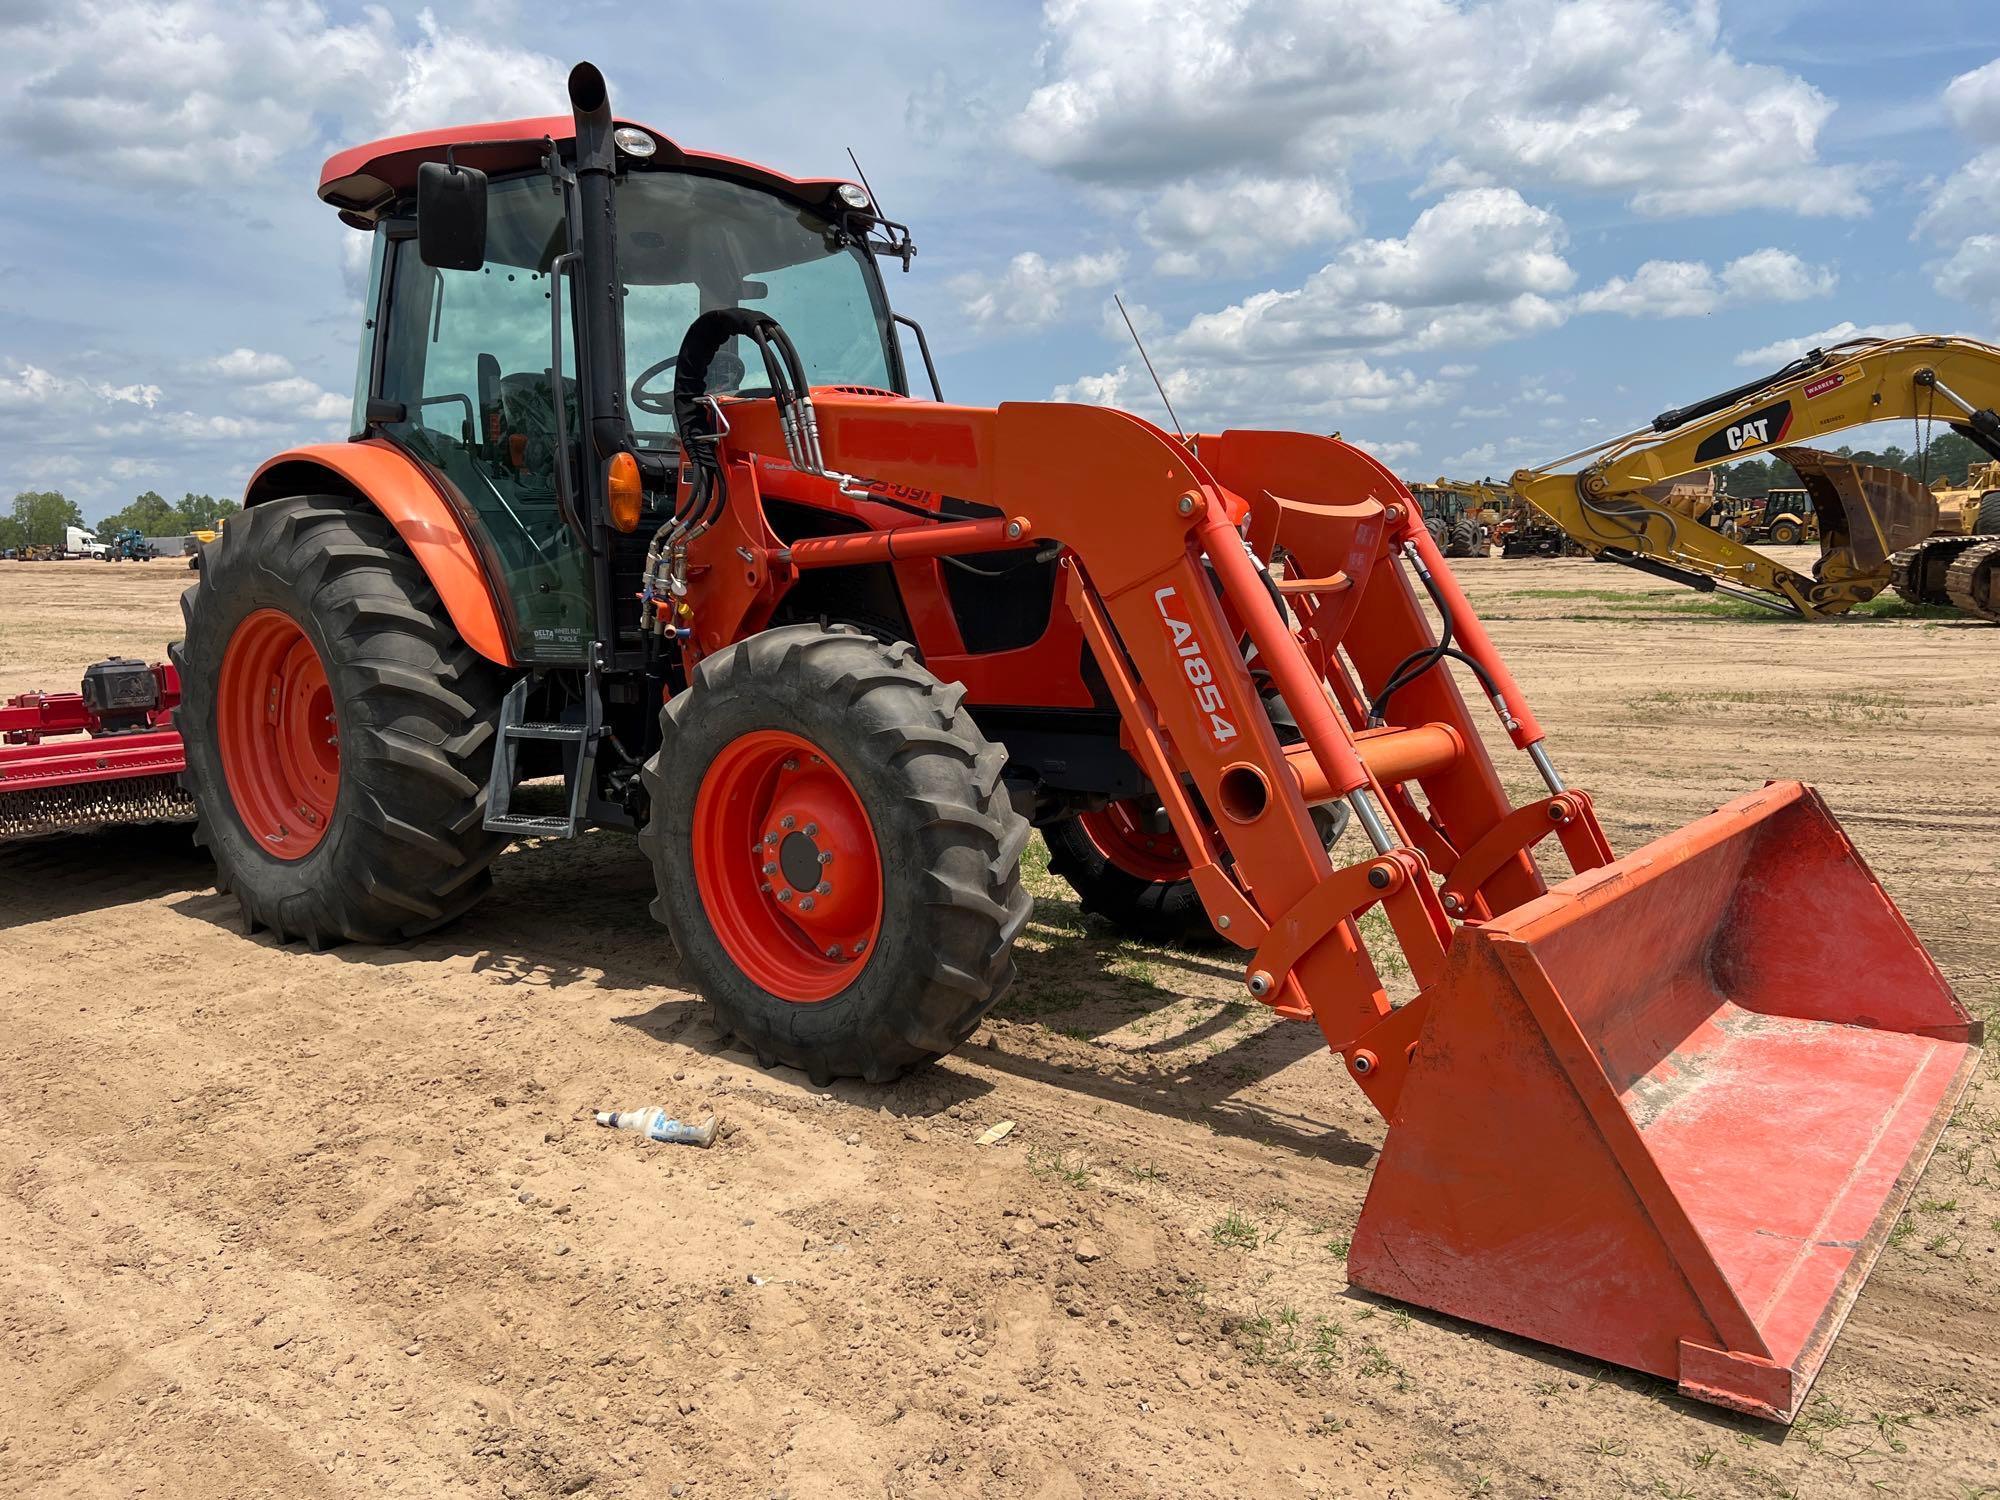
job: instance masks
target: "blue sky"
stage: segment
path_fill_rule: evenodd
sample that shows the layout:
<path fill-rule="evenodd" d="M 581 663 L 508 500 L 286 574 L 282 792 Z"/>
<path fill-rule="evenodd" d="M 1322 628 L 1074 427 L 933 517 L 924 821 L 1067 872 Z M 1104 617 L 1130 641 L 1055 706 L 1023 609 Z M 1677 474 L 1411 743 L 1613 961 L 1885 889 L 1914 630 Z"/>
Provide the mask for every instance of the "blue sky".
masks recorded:
<path fill-rule="evenodd" d="M 313 198 L 319 163 L 333 148 L 409 128 L 560 109 L 566 66 L 584 56 L 606 68 L 616 109 L 691 145 L 764 160 L 798 174 L 842 174 L 853 145 L 890 212 L 911 222 L 921 251 L 909 276 L 891 271 L 891 298 L 927 325 L 952 400 L 1092 398 L 1159 413 L 1110 298 L 1125 295 L 1190 427 L 1260 424 L 1342 431 L 1411 476 L 1499 474 L 1576 448 L 1782 361 L 1800 340 L 1848 327 L 1995 336 L 2000 317 L 2000 9 L 1987 0 L 1907 5 L 1575 0 L 1050 0 L 1049 4 L 434 5 L 424 9 L 194 0 L 9 0 L 0 7 L 0 115 L 12 195 L 0 221 L 0 491 L 62 487 L 94 518 L 142 491 L 238 493 L 255 463 L 286 444 L 342 435 L 351 387 L 363 239 Z"/>

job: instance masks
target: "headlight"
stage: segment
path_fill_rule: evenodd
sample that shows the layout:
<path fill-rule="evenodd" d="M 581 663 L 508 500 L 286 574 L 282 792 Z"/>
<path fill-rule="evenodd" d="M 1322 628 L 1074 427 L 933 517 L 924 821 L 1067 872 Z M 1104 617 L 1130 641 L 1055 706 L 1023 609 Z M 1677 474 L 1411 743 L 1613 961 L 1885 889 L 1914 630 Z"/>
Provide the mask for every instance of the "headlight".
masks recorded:
<path fill-rule="evenodd" d="M 630 126 L 621 126 L 614 131 L 614 142 L 619 149 L 632 157 L 644 159 L 655 155 L 657 144 L 653 137 L 644 130 Z"/>
<path fill-rule="evenodd" d="M 867 192 L 860 186 L 852 183 L 842 183 L 837 190 L 838 197 L 848 206 L 857 210 L 868 210 L 871 206 L 871 200 Z"/>

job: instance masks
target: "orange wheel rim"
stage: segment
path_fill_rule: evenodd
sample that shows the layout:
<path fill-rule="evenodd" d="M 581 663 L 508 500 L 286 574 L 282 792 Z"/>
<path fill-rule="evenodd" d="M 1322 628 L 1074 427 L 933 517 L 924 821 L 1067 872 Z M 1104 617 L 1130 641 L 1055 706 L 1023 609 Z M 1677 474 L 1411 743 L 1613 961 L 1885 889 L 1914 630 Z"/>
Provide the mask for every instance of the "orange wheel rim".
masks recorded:
<path fill-rule="evenodd" d="M 216 726 L 225 780 L 240 821 L 268 854 L 283 860 L 298 860 L 318 845 L 328 829 L 338 791 L 340 762 L 337 716 L 324 664 L 299 624 L 279 609 L 261 609 L 239 622 L 224 651 L 215 707 Z"/>
<path fill-rule="evenodd" d="M 1157 805 L 1129 799 L 1078 816 L 1078 823 L 1090 841 L 1111 864 L 1123 872 L 1148 882 L 1169 883 L 1189 877 L 1190 863 L 1178 836 L 1174 833 Z"/>
<path fill-rule="evenodd" d="M 880 932 L 884 901 L 882 863 L 873 829 L 859 795 L 844 774 L 817 746 L 797 735 L 776 729 L 747 732 L 723 748 L 706 771 L 695 798 L 693 850 L 696 882 L 712 927 L 731 960 L 752 981 L 779 999 L 804 1004 L 827 1000 L 852 983 L 871 956 Z"/>

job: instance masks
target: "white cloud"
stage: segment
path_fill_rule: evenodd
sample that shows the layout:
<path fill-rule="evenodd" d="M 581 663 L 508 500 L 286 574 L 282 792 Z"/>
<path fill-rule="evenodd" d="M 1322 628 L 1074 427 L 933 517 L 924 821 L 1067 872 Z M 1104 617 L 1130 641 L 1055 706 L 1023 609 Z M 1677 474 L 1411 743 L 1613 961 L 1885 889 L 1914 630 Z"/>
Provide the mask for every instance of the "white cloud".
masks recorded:
<path fill-rule="evenodd" d="M 1816 348 L 1827 348 L 1856 338 L 1893 338 L 1906 336 L 1917 332 L 1914 326 L 1906 323 L 1875 324 L 1859 326 L 1850 321 L 1842 321 L 1828 328 L 1794 338 L 1782 339 L 1766 345 L 1738 353 L 1734 362 L 1740 366 L 1775 368 L 1798 358 Z"/>
<path fill-rule="evenodd" d="M 1446 0 L 1288 0 L 1202 5 L 1181 0 L 1051 0 L 1044 8 L 1046 74 L 1013 124 L 1013 140 L 1030 158 L 1080 179 L 1129 187 L 1160 184 L 1203 172 L 1328 171 L 1369 146 L 1436 160 L 1431 179 L 1444 192 L 1501 180 L 1617 195 L 1648 215 L 1701 215 L 1759 205 L 1812 215 L 1864 213 L 1857 172 L 1819 160 L 1817 139 L 1834 105 L 1803 80 L 1778 68 L 1741 62 L 1721 42 L 1716 6 L 1656 0 L 1525 0 L 1465 6 Z"/>
<path fill-rule="evenodd" d="M 293 369 L 290 360 L 280 354 L 256 351 L 245 347 L 239 347 L 229 352 L 206 361 L 204 368 L 216 374 L 232 379 L 267 379 L 289 375 Z"/>
<path fill-rule="evenodd" d="M 1934 273 L 1934 286 L 1942 294 L 1984 309 L 1989 316 L 2000 322 L 2000 233 L 1968 236 Z"/>
<path fill-rule="evenodd" d="M 1420 443 L 1405 440 L 1387 441 L 1377 441 L 1355 436 L 1346 436 L 1344 440 L 1366 452 L 1386 465 L 1393 467 L 1406 463 L 1417 456 L 1422 450 Z"/>
<path fill-rule="evenodd" d="M 1977 142 L 2000 144 L 2000 57 L 1983 66 L 1954 78 L 1945 90 L 1944 99 L 1947 112 L 1958 130 Z"/>
<path fill-rule="evenodd" d="M 1569 288 L 1575 275 L 1561 254 L 1566 232 L 1555 214 L 1527 203 L 1513 189 L 1467 189 L 1423 210 L 1404 238 L 1357 241 L 1295 290 L 1262 292 L 1218 311 L 1197 316 L 1171 343 L 1175 352 L 1217 359 L 1273 359 L 1346 348 L 1396 350 L 1475 346 L 1559 325 L 1565 314 L 1551 298 Z"/>
<path fill-rule="evenodd" d="M 1015 255 L 1002 272 L 990 275 L 973 273 L 955 277 L 948 283 L 967 322 L 976 330 L 1025 331 L 1050 326 L 1066 313 L 1076 292 L 1111 285 L 1123 271 L 1125 263 L 1123 252 L 1115 250 L 1099 254 L 1082 254 L 1052 262 L 1033 250 Z"/>
<path fill-rule="evenodd" d="M 0 23 L 0 43 L 9 59 L 12 103 L 0 108 L 0 135 L 41 159 L 87 160 L 93 176 L 180 192 L 198 184 L 254 181 L 290 152 L 367 139 L 444 121 L 558 112 L 564 107 L 563 68 L 554 58 L 447 28 L 428 10 L 418 13 L 413 37 L 399 30 L 388 9 L 370 6 L 351 22 L 336 21 L 313 0 L 99 0 L 67 6 L 15 6 Z"/>
<path fill-rule="evenodd" d="M 1943 103 L 1956 129 L 1976 144 L 1986 147 L 1938 185 L 1915 224 L 1915 233 L 1929 234 L 1950 252 L 1930 266 L 1933 288 L 1942 295 L 1979 307 L 1991 316 L 2000 319 L 2000 58 L 1953 78 L 1944 90 Z"/>
<path fill-rule="evenodd" d="M 351 398 L 331 392 L 302 377 L 291 376 L 246 387 L 236 398 L 241 404 L 254 410 L 284 416 L 295 416 L 316 422 L 332 422 L 349 417 L 352 405 Z"/>
<path fill-rule="evenodd" d="M 0 375 L 0 410 L 48 412 L 52 419 L 59 418 L 58 405 L 79 402 L 111 406 L 138 406 L 149 410 L 156 406 L 162 395 L 161 387 L 151 384 L 114 385 L 107 382 L 59 374 L 31 364 L 21 364 L 12 376 Z"/>
<path fill-rule="evenodd" d="M 1727 263 L 1718 276 L 1705 262 L 1656 260 L 1643 263 L 1631 277 L 1615 277 L 1576 298 L 1578 311 L 1658 318 L 1704 316 L 1729 303 L 1798 301 L 1831 293 L 1838 279 L 1830 269 L 1810 266 L 1790 252 L 1766 247 Z"/>
<path fill-rule="evenodd" d="M 1643 263 L 1631 277 L 1613 277 L 1601 286 L 1579 295 L 1577 309 L 1593 313 L 1618 313 L 1631 317 L 1678 317 L 1702 315 L 1712 311 L 1720 298 L 1716 278 L 1709 266 L 1701 262 L 1655 260 Z"/>
<path fill-rule="evenodd" d="M 1436 404 L 1445 394 L 1444 388 L 1405 369 L 1384 369 L 1356 356 L 1297 361 L 1279 366 L 1156 361 L 1170 400 L 1190 430 L 1237 424 L 1286 425 L 1323 432 L 1337 431 L 1351 417 Z M 1165 425 L 1170 425 L 1145 368 L 1136 359 L 1112 371 L 1083 377 L 1055 388 L 1052 399 L 1121 407 Z"/>
<path fill-rule="evenodd" d="M 1811 266 L 1791 252 L 1767 247 L 1733 260 L 1723 267 L 1721 279 L 1730 300 L 1738 302 L 1768 301 L 1791 302 L 1829 295 L 1837 284 L 1838 276 L 1831 268 Z"/>
<path fill-rule="evenodd" d="M 1342 179 L 1312 177 L 1290 178 L 1231 173 L 1208 179 L 1191 178 L 1168 185 L 1137 215 L 1137 226 L 1144 239 L 1160 253 L 1154 268 L 1163 275 L 1196 275 L 1216 263 L 1231 267 L 1250 264 L 1279 252 L 1338 242 L 1354 233 L 1357 227 Z"/>
<path fill-rule="evenodd" d="M 1944 242 L 1982 231 L 2000 222 L 2000 147 L 1975 156 L 1941 183 L 1915 222 L 1915 229 Z"/>

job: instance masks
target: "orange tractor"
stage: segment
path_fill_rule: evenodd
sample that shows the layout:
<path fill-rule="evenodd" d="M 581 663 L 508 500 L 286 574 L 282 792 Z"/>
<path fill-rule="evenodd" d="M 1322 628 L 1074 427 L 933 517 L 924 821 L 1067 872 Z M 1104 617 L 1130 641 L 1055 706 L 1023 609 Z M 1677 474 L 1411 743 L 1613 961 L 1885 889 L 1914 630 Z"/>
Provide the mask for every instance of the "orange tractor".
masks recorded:
<path fill-rule="evenodd" d="M 882 1082 L 963 1042 L 1006 986 L 1029 905 L 1017 865 L 1038 825 L 1087 901 L 1144 931 L 1190 922 L 1242 951 L 1245 989 L 1280 1015 L 1312 1022 L 1390 1127 L 1348 1261 L 1355 1285 L 1666 1377 L 1702 1399 L 1789 1420 L 1974 1068 L 1979 1030 L 1816 794 L 1778 782 L 1622 859 L 1609 849 L 1588 793 L 1564 783 L 1537 721 L 1399 480 L 1339 440 L 1268 430 L 1179 438 L 1121 411 L 1047 402 L 968 407 L 916 396 L 879 267 L 911 244 L 856 182 L 798 178 L 691 150 L 611 114 L 598 72 L 571 73 L 572 116 L 421 133 L 349 150 L 327 163 L 319 194 L 375 244 L 352 441 L 285 452 L 259 469 L 186 599 L 178 716 L 202 838 L 250 924 L 305 943 L 391 942 L 444 924 L 476 901 L 511 838 L 633 828 L 654 864 L 658 915 L 720 1022 L 763 1062 Z M 1380 908 L 1421 989 L 1392 1005 L 1358 922 Z M 1460 682 L 1543 787 L 1518 807 L 1506 796 Z M 521 803 L 524 780 L 561 778 L 560 799 Z"/>

